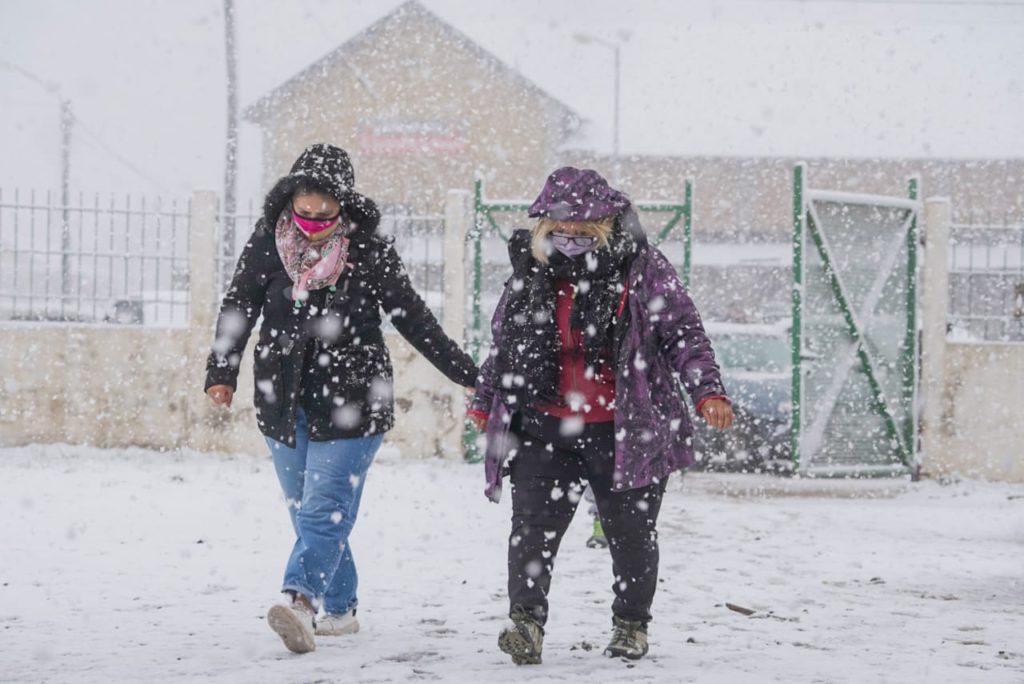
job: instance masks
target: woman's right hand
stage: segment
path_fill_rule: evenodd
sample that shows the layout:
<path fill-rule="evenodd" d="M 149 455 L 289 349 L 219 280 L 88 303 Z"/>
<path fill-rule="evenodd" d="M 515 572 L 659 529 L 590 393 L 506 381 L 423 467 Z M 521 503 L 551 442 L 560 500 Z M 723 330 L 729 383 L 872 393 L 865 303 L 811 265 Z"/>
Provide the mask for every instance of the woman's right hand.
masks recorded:
<path fill-rule="evenodd" d="M 217 405 L 224 406 L 229 408 L 232 402 L 234 390 L 230 387 L 226 385 L 213 385 L 206 392 L 212 401 Z"/>

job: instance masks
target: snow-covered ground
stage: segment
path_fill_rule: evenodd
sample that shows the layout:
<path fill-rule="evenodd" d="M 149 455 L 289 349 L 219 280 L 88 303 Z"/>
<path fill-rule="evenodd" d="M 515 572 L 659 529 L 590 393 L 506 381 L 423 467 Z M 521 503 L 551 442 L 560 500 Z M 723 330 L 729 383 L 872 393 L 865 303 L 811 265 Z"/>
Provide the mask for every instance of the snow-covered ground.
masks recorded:
<path fill-rule="evenodd" d="M 787 682 L 1022 682 L 1024 672 L 1024 487 L 981 483 L 831 482 L 783 481 L 759 477 L 691 475 L 673 480 L 661 515 L 662 567 L 648 658 L 632 665 L 601 656 L 608 635 L 611 574 L 607 551 L 585 549 L 587 517 L 579 515 L 564 543 L 556 571 L 543 665 L 526 670 L 513 666 L 494 644 L 504 617 L 504 550 L 510 506 L 489 504 L 482 495 L 482 466 L 400 459 L 386 449 L 371 470 L 353 543 L 361 571 L 361 632 L 355 636 L 321 640 L 316 653 L 292 656 L 264 623 L 265 610 L 274 600 L 291 533 L 268 457 L 37 446 L 0 451 L 0 681 L 404 682 L 418 680 L 460 682 L 522 681 Z M 726 602 L 756 611 L 750 617 L 726 608 Z"/>

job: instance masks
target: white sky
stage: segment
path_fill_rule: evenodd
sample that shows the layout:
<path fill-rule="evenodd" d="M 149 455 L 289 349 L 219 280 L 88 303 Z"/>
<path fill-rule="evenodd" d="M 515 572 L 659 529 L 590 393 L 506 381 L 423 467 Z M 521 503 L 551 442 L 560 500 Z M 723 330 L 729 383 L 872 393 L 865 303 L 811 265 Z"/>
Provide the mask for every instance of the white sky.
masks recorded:
<path fill-rule="evenodd" d="M 610 49 L 573 41 L 573 33 L 584 32 L 613 41 L 628 32 L 622 48 L 621 149 L 626 153 L 757 155 L 929 157 L 1024 157 L 1024 0 L 922 0 L 910 2 L 804 0 L 640 1 L 603 0 L 423 0 L 427 7 L 589 119 L 585 140 L 596 148 L 611 149 L 613 57 Z M 225 103 L 222 3 L 216 0 L 5 0 L 0 6 L 0 188 L 56 188 L 59 182 L 58 107 L 56 97 L 9 67 L 13 64 L 61 87 L 85 127 L 76 128 L 72 157 L 72 190 L 125 191 L 182 195 L 194 188 L 221 188 Z M 236 0 L 241 106 L 245 106 L 401 3 L 363 0 Z M 258 128 L 243 123 L 240 195 L 258 196 L 260 154 Z"/>

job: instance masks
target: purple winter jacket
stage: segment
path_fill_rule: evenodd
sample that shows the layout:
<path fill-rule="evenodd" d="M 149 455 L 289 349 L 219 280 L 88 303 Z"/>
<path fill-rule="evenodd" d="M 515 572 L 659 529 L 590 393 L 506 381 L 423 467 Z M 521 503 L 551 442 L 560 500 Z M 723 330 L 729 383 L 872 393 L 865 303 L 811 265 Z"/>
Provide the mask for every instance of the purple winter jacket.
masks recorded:
<path fill-rule="evenodd" d="M 694 463 L 691 417 L 680 389 L 680 381 L 695 405 L 710 396 L 726 396 L 715 357 L 697 310 L 672 265 L 659 250 L 643 242 L 629 269 L 627 300 L 630 318 L 620 348 L 616 374 L 615 417 L 616 447 L 613 491 L 622 491 L 645 486 Z M 509 429 L 514 414 L 494 391 L 494 350 L 503 343 L 502 324 L 508 291 L 507 284 L 492 319 L 492 350 L 481 369 L 471 410 L 488 414 L 485 452 L 486 496 L 499 502 L 506 461 L 517 449 L 517 437 Z"/>

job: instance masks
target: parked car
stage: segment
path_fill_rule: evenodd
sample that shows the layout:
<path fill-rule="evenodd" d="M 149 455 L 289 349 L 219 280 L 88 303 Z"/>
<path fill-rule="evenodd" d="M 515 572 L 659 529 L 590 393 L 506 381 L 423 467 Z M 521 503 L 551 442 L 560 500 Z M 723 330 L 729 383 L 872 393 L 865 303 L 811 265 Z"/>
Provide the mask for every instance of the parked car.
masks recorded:
<path fill-rule="evenodd" d="M 710 429 L 703 420 L 698 420 L 695 435 L 695 448 L 699 467 L 710 470 L 751 471 L 788 470 L 790 466 L 790 447 L 792 356 L 788 319 L 774 324 L 761 324 L 706 322 L 705 327 L 713 346 L 721 369 L 723 382 L 733 404 L 735 419 L 732 428 L 722 431 Z"/>
<path fill-rule="evenodd" d="M 126 325 L 139 325 L 153 327 L 186 327 L 189 322 L 189 313 L 190 299 L 188 290 L 143 290 L 138 295 L 119 298 L 111 301 L 107 308 L 105 322 Z"/>

